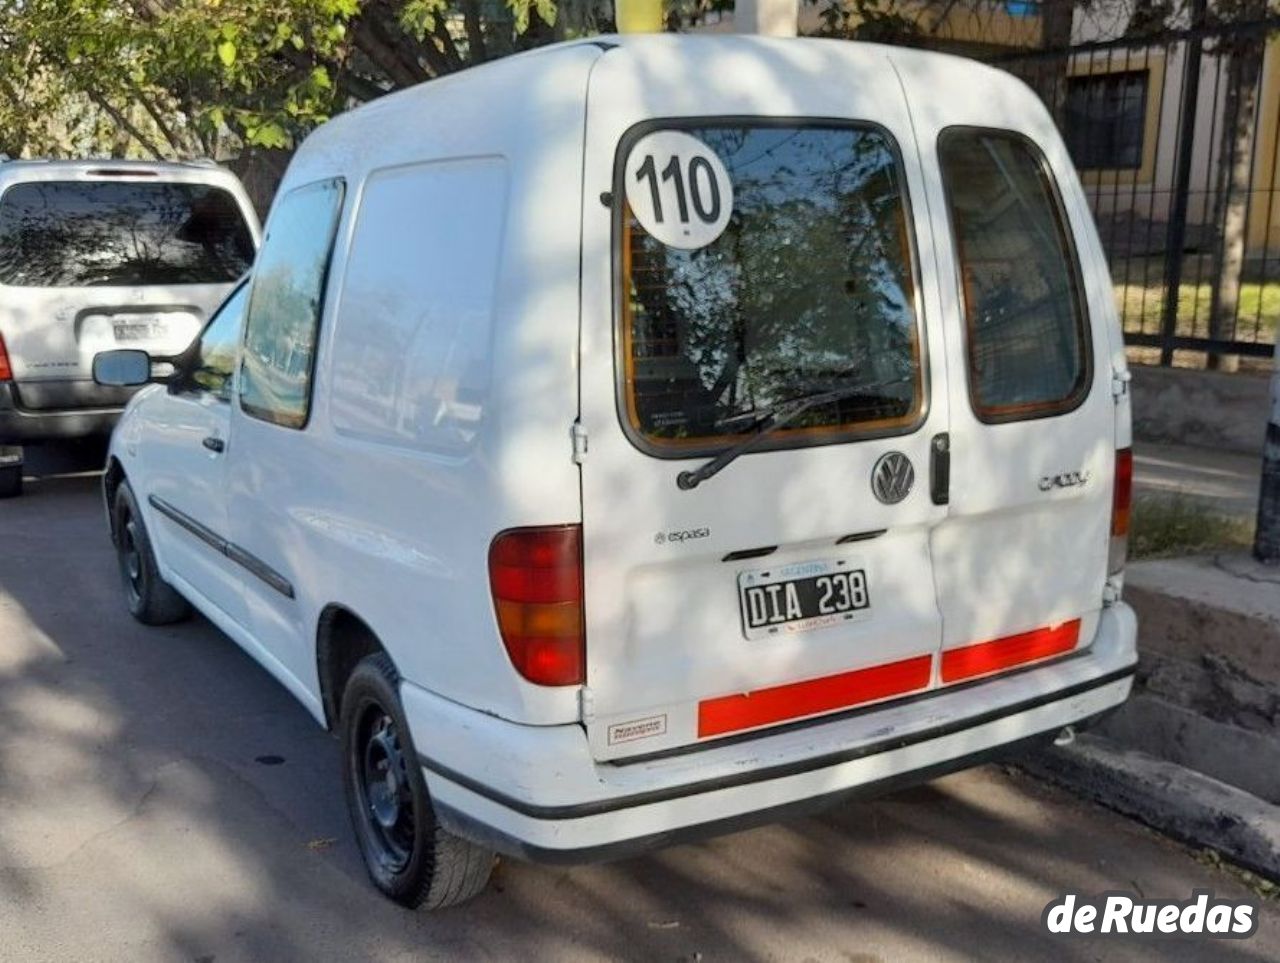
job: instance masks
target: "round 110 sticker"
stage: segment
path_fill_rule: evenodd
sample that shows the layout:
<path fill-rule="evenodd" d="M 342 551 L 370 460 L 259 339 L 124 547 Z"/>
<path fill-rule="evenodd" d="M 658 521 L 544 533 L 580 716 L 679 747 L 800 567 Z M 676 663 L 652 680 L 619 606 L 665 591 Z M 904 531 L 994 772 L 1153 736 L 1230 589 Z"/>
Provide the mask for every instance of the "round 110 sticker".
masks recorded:
<path fill-rule="evenodd" d="M 645 135 L 632 147 L 625 165 L 626 197 L 632 211 L 645 230 L 665 246 L 689 250 L 705 247 L 717 239 L 726 227 L 733 207 L 733 189 L 727 170 L 715 152 L 696 136 L 673 130 L 662 130 Z"/>

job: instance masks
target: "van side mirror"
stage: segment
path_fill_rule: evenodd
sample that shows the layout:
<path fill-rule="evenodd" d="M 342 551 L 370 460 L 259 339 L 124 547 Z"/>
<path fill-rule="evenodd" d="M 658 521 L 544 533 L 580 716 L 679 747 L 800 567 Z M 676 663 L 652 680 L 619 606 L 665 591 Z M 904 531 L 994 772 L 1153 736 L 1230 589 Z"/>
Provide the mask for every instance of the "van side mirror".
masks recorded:
<path fill-rule="evenodd" d="M 96 383 L 103 386 L 128 387 L 146 384 L 152 380 L 152 369 L 151 358 L 146 351 L 135 349 L 116 349 L 97 353 L 94 357 L 92 367 L 92 377 Z"/>

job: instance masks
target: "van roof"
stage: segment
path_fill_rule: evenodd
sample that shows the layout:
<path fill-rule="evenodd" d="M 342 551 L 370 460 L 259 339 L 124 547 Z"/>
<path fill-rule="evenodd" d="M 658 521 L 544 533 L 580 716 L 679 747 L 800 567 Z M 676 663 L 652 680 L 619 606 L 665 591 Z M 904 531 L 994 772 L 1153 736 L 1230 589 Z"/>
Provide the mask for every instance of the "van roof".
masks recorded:
<path fill-rule="evenodd" d="M 988 81 L 994 76 L 1013 80 L 1009 74 L 972 59 L 936 51 L 841 39 L 806 37 L 783 38 L 744 34 L 655 34 L 603 35 L 548 45 L 472 67 L 407 88 L 339 115 L 323 127 L 352 122 L 370 114 L 381 113 L 390 103 L 405 107 L 454 92 L 459 87 L 496 78 L 497 72 L 534 75 L 544 70 L 546 59 L 572 53 L 590 52 L 592 59 L 616 52 L 648 61 L 655 69 L 677 71 L 684 63 L 697 62 L 712 52 L 749 57 L 785 55 L 793 56 L 811 51 L 839 51 L 850 59 L 863 60 L 892 56 L 895 64 L 913 71 L 926 66 L 933 71 L 945 70 L 953 81 L 980 76 Z"/>
<path fill-rule="evenodd" d="M 817 38 L 775 38 L 746 35 L 635 34 L 608 35 L 550 45 L 474 67 L 391 94 L 340 115 L 314 131 L 298 149 L 283 186 L 428 156 L 461 156 L 519 145 L 534 129 L 555 130 L 554 121 L 530 122 L 530 107 L 536 105 L 540 113 L 571 109 L 581 118 L 590 66 L 603 56 L 634 58 L 637 73 L 672 77 L 684 72 L 706 78 L 709 56 L 793 73 L 798 80 L 813 82 L 820 69 L 812 62 L 838 60 L 866 65 L 889 60 L 902 74 L 927 76 L 930 86 L 961 90 L 997 87 L 1013 100 L 1026 95 L 1039 107 L 1039 100 L 1014 76 L 970 59 L 935 52 L 852 41 Z"/>

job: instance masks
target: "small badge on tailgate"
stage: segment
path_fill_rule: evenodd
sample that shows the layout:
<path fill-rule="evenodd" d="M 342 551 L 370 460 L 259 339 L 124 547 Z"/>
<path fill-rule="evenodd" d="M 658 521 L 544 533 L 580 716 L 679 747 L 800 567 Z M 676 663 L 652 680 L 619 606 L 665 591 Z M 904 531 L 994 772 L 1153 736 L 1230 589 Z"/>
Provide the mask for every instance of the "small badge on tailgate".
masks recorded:
<path fill-rule="evenodd" d="M 1043 476 L 1039 479 L 1038 486 L 1040 491 L 1047 492 L 1055 488 L 1081 487 L 1089 483 L 1092 474 L 1086 470 L 1078 470 L 1076 471 L 1065 471 L 1050 475 Z"/>
<path fill-rule="evenodd" d="M 667 716 L 664 714 L 613 724 L 608 727 L 607 734 L 607 741 L 609 745 L 613 745 L 662 735 L 667 732 Z"/>
<path fill-rule="evenodd" d="M 881 456 L 874 465 L 872 470 L 871 487 L 878 500 L 887 505 L 897 504 L 905 499 L 910 493 L 914 483 L 914 468 L 909 458 L 901 452 L 891 451 Z"/>

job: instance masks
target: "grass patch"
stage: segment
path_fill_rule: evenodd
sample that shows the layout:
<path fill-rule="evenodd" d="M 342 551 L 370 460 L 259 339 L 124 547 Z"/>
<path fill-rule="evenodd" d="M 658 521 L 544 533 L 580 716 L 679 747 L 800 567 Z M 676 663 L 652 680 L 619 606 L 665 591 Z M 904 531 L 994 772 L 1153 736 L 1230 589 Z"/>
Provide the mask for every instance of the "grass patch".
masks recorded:
<path fill-rule="evenodd" d="M 1248 549 L 1252 544 L 1254 532 L 1254 519 L 1218 512 L 1203 501 L 1183 495 L 1143 495 L 1135 499 L 1130 534 L 1130 557 L 1135 559 L 1167 557 Z"/>
<path fill-rule="evenodd" d="M 1280 282 L 1271 281 L 1266 283 L 1247 282 L 1242 285 L 1237 312 L 1237 336 L 1245 340 L 1272 341 L 1280 321 Z M 1159 333 L 1164 311 L 1165 289 L 1162 285 L 1147 286 L 1137 283 L 1117 281 L 1114 286 L 1118 309 L 1125 323 L 1126 330 Z M 1196 284 L 1182 283 L 1179 288 L 1177 334 L 1185 336 L 1207 335 L 1212 303 L 1212 290 L 1208 283 Z"/>

